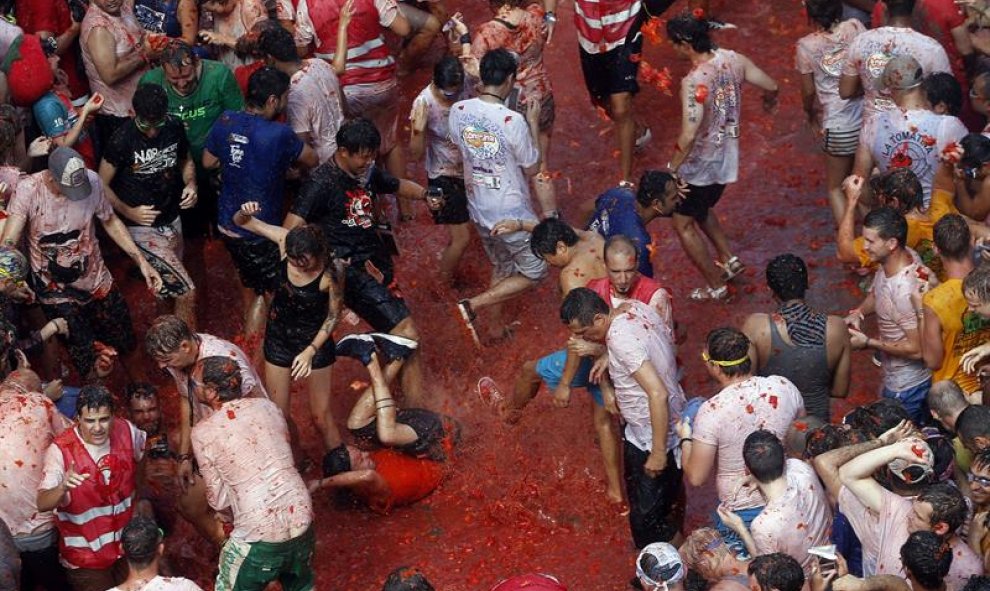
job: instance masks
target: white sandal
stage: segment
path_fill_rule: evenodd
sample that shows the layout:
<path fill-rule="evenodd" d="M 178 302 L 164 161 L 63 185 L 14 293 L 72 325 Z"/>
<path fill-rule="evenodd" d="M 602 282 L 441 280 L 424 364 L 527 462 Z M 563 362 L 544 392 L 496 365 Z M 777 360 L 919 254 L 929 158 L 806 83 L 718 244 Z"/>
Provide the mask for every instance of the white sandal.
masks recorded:
<path fill-rule="evenodd" d="M 689 299 L 695 301 L 722 300 L 728 298 L 728 287 L 725 285 L 719 288 L 704 287 L 694 289 L 689 295 Z"/>
<path fill-rule="evenodd" d="M 732 280 L 746 269 L 746 267 L 737 256 L 733 256 L 723 264 L 716 262 L 716 265 L 723 269 L 723 280 L 727 282 Z"/>

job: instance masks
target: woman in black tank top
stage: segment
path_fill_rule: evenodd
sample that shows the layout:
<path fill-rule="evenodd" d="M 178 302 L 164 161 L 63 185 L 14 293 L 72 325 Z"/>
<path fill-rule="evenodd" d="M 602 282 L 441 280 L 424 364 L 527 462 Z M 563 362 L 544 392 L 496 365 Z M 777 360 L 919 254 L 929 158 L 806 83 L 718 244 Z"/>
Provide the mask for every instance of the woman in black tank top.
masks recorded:
<path fill-rule="evenodd" d="M 263 222 L 253 216 L 259 211 L 257 202 L 247 202 L 234 217 L 234 222 L 244 228 L 278 244 L 282 255 L 279 284 L 270 308 L 263 347 L 265 359 L 265 384 L 274 402 L 280 407 L 288 422 L 294 450 L 298 441 L 298 430 L 290 415 L 289 396 L 292 381 L 306 378 L 313 417 L 323 437 L 328 450 L 340 446 L 341 438 L 330 409 L 331 366 L 335 358 L 332 334 L 342 306 L 337 278 L 340 274 L 339 261 L 330 259 L 326 242 L 319 226 L 305 225 L 289 230 Z"/>

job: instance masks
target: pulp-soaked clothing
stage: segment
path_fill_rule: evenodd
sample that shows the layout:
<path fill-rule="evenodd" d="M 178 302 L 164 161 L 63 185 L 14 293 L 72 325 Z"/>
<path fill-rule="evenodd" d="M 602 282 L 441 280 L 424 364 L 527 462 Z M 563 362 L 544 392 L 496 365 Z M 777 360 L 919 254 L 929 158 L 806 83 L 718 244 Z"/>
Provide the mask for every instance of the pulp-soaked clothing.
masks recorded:
<path fill-rule="evenodd" d="M 369 504 L 376 512 L 387 513 L 394 507 L 409 505 L 431 494 L 439 485 L 443 477 L 443 469 L 439 462 L 424 458 L 416 458 L 392 449 L 382 449 L 371 452 L 370 456 L 375 464 L 375 469 L 388 485 L 390 494 L 385 500 Z"/>
<path fill-rule="evenodd" d="M 293 359 L 310 345 L 326 319 L 329 308 L 329 295 L 319 288 L 324 275 L 321 274 L 305 285 L 299 286 L 292 283 L 288 274 L 288 258 L 283 258 L 281 264 L 279 274 L 280 279 L 279 286 L 275 291 L 268 317 L 264 343 L 264 353 L 266 361 L 279 367 L 291 367 Z M 313 370 L 329 366 L 334 360 L 334 343 L 332 338 L 328 338 L 325 344 L 315 353 L 312 363 Z"/>
<path fill-rule="evenodd" d="M 677 513 L 673 510 L 679 501 L 683 502 L 683 472 L 675 458 L 674 450 L 668 451 L 666 467 L 655 478 L 647 475 L 643 466 L 650 456 L 650 452 L 642 450 L 627 439 L 624 443 L 624 474 L 630 510 L 629 515 L 630 526 L 635 546 L 640 549 L 653 542 L 669 542 L 679 531 Z"/>
<path fill-rule="evenodd" d="M 409 444 L 393 447 L 397 450 L 415 457 L 423 457 L 439 461 L 444 461 L 459 436 L 459 426 L 449 417 L 421 408 L 399 409 L 396 415 L 396 422 L 407 425 L 417 433 L 417 440 Z M 377 419 L 373 419 L 370 423 L 362 427 L 350 430 L 353 436 L 360 441 L 382 446 L 377 434 Z"/>
<path fill-rule="evenodd" d="M 787 323 L 788 333 L 791 343 L 786 342 L 779 331 L 773 315 L 769 319 L 771 338 L 770 356 L 765 366 L 760 370 L 759 375 L 766 376 L 778 375 L 787 378 L 798 388 L 804 400 L 804 405 L 808 414 L 821 418 L 825 422 L 829 421 L 829 401 L 831 382 L 831 373 L 828 366 L 827 349 L 824 330 L 827 318 L 824 314 L 812 313 L 807 323 Z M 798 336 L 801 332 L 802 324 L 806 324 L 819 338 L 815 341 L 798 343 Z"/>
<path fill-rule="evenodd" d="M 143 30 L 133 14 L 133 5 L 129 2 L 123 2 L 119 15 L 111 15 L 102 10 L 96 3 L 91 3 L 81 24 L 79 37 L 86 74 L 94 93 L 100 93 L 105 99 L 99 115 L 121 118 L 133 117 L 134 112 L 131 106 L 131 99 L 147 66 L 140 66 L 112 84 L 103 81 L 96 67 L 89 44 L 89 37 L 94 29 L 103 28 L 110 33 L 115 41 L 114 51 L 117 59 L 123 59 L 134 51 L 142 38 Z"/>

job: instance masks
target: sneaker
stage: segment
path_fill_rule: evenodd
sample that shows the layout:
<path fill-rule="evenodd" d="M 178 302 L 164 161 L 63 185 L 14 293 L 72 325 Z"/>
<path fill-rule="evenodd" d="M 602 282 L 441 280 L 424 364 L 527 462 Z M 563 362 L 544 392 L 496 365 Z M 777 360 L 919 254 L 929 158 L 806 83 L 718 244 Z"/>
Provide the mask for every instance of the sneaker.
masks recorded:
<path fill-rule="evenodd" d="M 725 285 L 719 288 L 711 288 L 709 287 L 697 288 L 692 291 L 689 296 L 690 299 L 695 301 L 718 300 L 722 300 L 728 298 L 728 286 Z"/>
<path fill-rule="evenodd" d="M 723 280 L 727 282 L 733 279 L 745 270 L 745 266 L 737 256 L 732 256 L 725 264 L 716 263 L 719 267 L 723 269 Z"/>
<path fill-rule="evenodd" d="M 505 398 L 496 382 L 490 377 L 486 376 L 480 379 L 477 384 L 477 394 L 484 405 L 494 408 Z"/>
<path fill-rule="evenodd" d="M 376 345 L 374 339 L 369 334 L 352 334 L 344 337 L 337 342 L 335 348 L 335 352 L 336 356 L 345 357 L 350 357 L 359 360 L 363 365 L 367 365 L 371 362 L 373 354 L 376 353 Z"/>
<path fill-rule="evenodd" d="M 476 315 L 472 309 L 469 300 L 463 299 L 457 302 L 457 307 L 459 314 L 473 341 L 476 347 L 480 349 L 482 345 L 477 331 L 474 322 Z"/>
<path fill-rule="evenodd" d="M 644 126 L 643 130 L 640 134 L 635 141 L 634 148 L 638 151 L 644 149 L 652 140 L 652 132 L 650 126 Z"/>
<path fill-rule="evenodd" d="M 738 28 L 735 24 L 723 21 L 719 19 L 709 18 L 708 21 L 708 25 L 710 30 L 723 30 L 736 29 Z"/>
<path fill-rule="evenodd" d="M 371 333 L 370 336 L 382 355 L 384 362 L 387 363 L 396 360 L 404 360 L 409 358 L 414 352 L 418 346 L 418 342 L 414 340 L 401 336 L 383 333 Z"/>

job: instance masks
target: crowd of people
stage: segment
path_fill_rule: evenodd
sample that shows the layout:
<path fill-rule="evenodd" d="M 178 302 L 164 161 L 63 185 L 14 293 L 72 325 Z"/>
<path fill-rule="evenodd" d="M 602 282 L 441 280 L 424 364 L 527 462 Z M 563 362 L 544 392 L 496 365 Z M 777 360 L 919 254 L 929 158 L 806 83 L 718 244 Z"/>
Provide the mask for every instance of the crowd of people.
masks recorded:
<path fill-rule="evenodd" d="M 704 0 L 660 20 L 671 0 L 575 0 L 573 22 L 587 95 L 611 123 L 618 163 L 615 182 L 579 212 L 556 199 L 551 150 L 557 103 L 544 58 L 557 27 L 556 1 L 491 0 L 492 19 L 473 27 L 442 0 L 13 0 L 0 21 L 0 348 L 0 590 L 147 591 L 200 589 L 165 557 L 165 535 L 182 519 L 217 550 L 215 590 L 263 590 L 276 581 L 284 591 L 342 588 L 315 573 L 314 497 L 344 494 L 383 515 L 431 495 L 452 467 L 463 428 L 429 397 L 420 343 L 431 319 L 415 317 L 397 282 L 395 229 L 424 205 L 447 236 L 434 270 L 438 283 L 452 284 L 472 240 L 479 240 L 490 264 L 491 283 L 448 307 L 478 352 L 514 336 L 503 305 L 557 276 L 566 341 L 544 356 L 520 362 L 511 387 L 483 377 L 476 389 L 497 420 L 516 424 L 545 384 L 555 407 L 568 407 L 575 390 L 587 390 L 605 471 L 605 501 L 627 515 L 637 563 L 632 588 L 672 591 L 990 591 L 990 547 L 990 38 L 987 0 L 804 0 L 811 31 L 792 48 L 810 133 L 820 141 L 837 257 L 861 282 L 864 298 L 842 317 L 809 306 L 808 263 L 792 253 L 779 253 L 764 268 L 777 307 L 707 333 L 701 358 L 718 394 L 690 398 L 678 349 L 687 334 L 653 254 L 649 224 L 666 217 L 702 283 L 686 296 L 704 306 L 730 298 L 747 254 L 732 247 L 715 208 L 728 187 L 739 180 L 743 87 L 759 88 L 764 110 L 775 112 L 780 86 L 751 59 L 716 44 L 715 32 L 735 26 L 712 18 Z M 645 30 L 659 27 L 688 70 L 679 83 L 680 122 L 667 167 L 633 174 L 636 153 L 649 146 L 654 133 L 635 107 Z M 240 284 L 239 344 L 198 330 L 197 275 L 210 242 L 221 243 Z M 867 350 L 881 372 L 877 398 L 836 417 L 831 402 L 849 395 L 853 352 Z M 331 369 L 337 358 L 353 358 L 367 371 L 346 421 L 333 414 Z M 714 480 L 718 506 L 707 527 L 685 530 L 686 492 Z M 385 591 L 431 591 L 428 566 L 390 565 Z M 547 573 L 503 579 L 491 591 L 581 588 Z M 301 425 L 312 419 L 324 453 L 314 464 L 302 448 Z M 292 410 L 295 382 L 305 382 L 310 418 Z M 151 383 L 142 369 L 150 363 L 165 371 L 175 383 Z M 429 85 L 409 89 L 409 72 L 430 67 Z M 158 310 L 150 324 L 131 321 L 135 304 Z M 425 183 L 410 178 L 408 160 L 425 163 Z M 147 299 L 121 288 L 138 277 L 147 285 Z M 415 95 L 409 113 L 399 113 L 402 91 Z M 179 394 L 168 413 L 160 386 Z"/>

